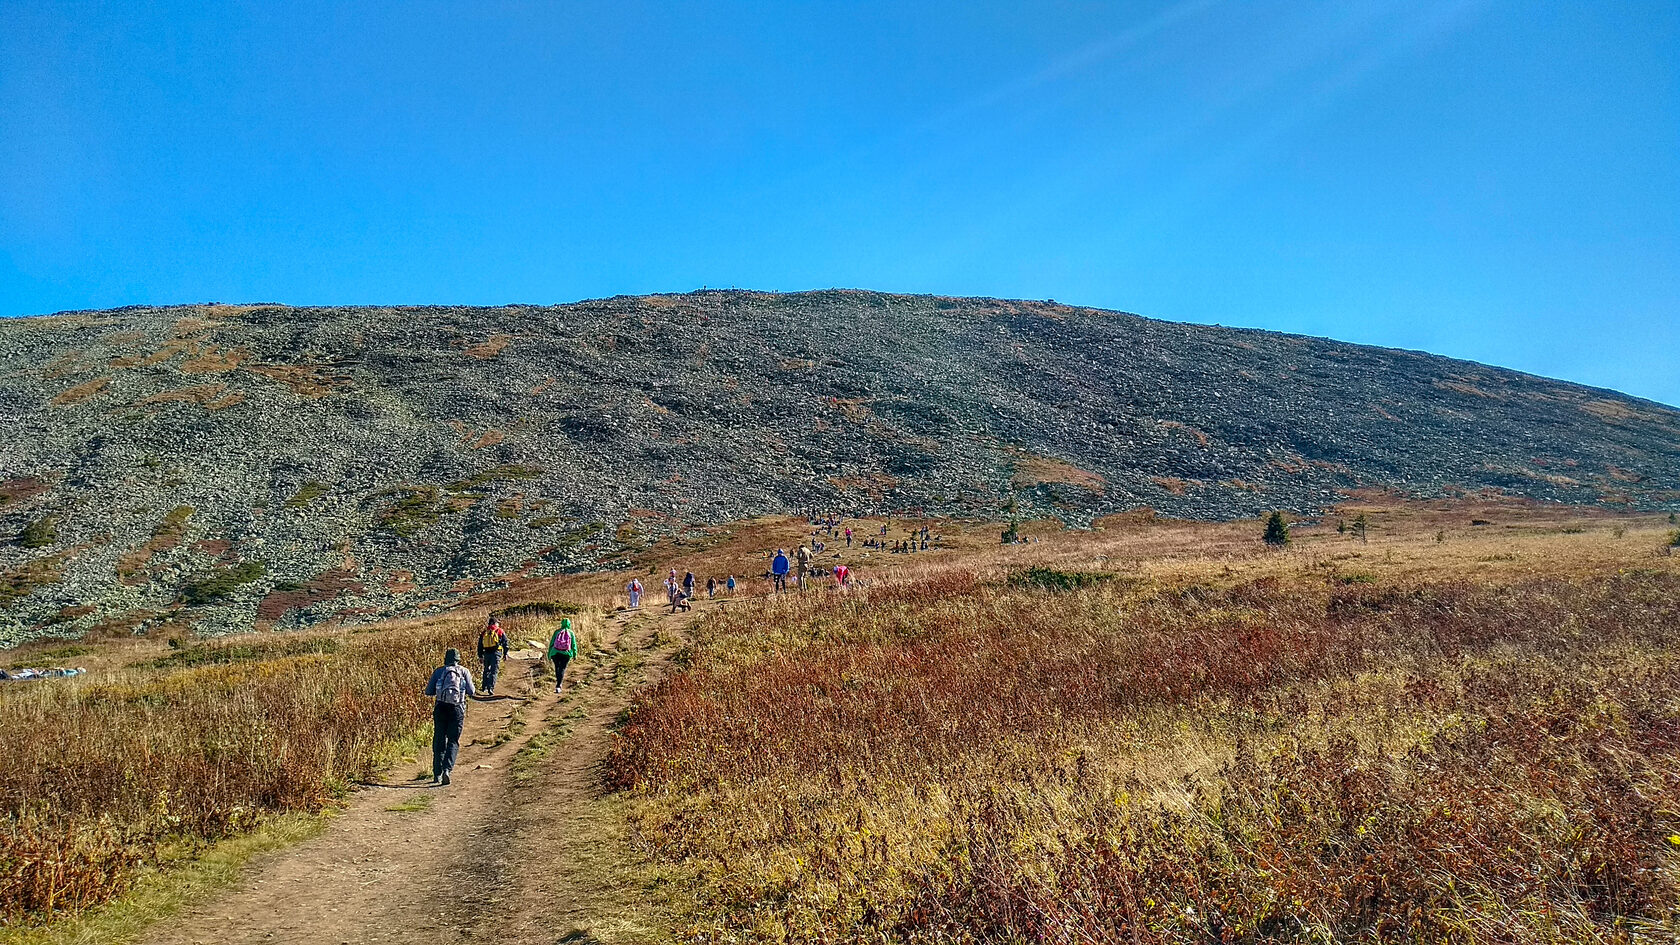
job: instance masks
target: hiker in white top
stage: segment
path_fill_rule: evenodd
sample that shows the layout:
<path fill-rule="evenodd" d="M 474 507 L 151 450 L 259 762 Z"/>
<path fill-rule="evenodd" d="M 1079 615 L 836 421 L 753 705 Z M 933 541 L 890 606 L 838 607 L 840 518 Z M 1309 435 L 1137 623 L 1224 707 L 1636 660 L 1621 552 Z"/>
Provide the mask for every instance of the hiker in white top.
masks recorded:
<path fill-rule="evenodd" d="M 642 592 L 642 586 L 639 578 L 633 578 L 627 587 L 629 594 L 631 608 L 636 609 L 640 607 L 640 600 Z"/>
<path fill-rule="evenodd" d="M 459 741 L 463 730 L 467 698 L 477 694 L 471 675 L 460 663 L 460 655 L 457 649 L 451 648 L 446 652 L 444 665 L 434 671 L 424 691 L 425 695 L 434 697 L 433 783 L 447 785 L 458 754 Z"/>

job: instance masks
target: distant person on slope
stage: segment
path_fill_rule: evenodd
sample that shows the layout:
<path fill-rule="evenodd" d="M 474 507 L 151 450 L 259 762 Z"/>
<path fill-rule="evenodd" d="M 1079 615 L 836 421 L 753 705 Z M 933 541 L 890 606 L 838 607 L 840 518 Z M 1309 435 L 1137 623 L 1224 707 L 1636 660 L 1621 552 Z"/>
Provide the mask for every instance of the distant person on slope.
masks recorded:
<path fill-rule="evenodd" d="M 631 609 L 639 609 L 640 605 L 640 600 L 643 589 L 639 578 L 633 578 L 627 587 L 629 595 Z"/>
<path fill-rule="evenodd" d="M 555 694 L 561 693 L 564 674 L 569 663 L 577 654 L 577 640 L 569 618 L 564 618 L 552 636 L 547 651 L 548 658 L 552 661 L 556 679 Z"/>
<path fill-rule="evenodd" d="M 493 696 L 498 675 L 500 662 L 508 657 L 509 645 L 507 638 L 496 617 L 492 616 L 479 638 L 477 648 L 479 659 L 483 668 L 483 677 L 482 690 L 486 696 Z"/>
<path fill-rule="evenodd" d="M 685 571 L 682 583 L 684 595 L 689 599 L 693 599 L 695 593 L 696 583 L 696 579 L 691 571 Z"/>
<path fill-rule="evenodd" d="M 785 591 L 787 575 L 790 569 L 790 562 L 784 550 L 778 549 L 772 562 L 771 571 L 774 591 L 779 592 Z"/>
<path fill-rule="evenodd" d="M 458 650 L 451 648 L 446 651 L 444 665 L 433 671 L 423 695 L 434 696 L 433 783 L 447 785 L 458 754 L 459 742 L 463 731 L 467 698 L 477 694 L 470 673 L 460 665 L 460 655 Z"/>
<path fill-rule="evenodd" d="M 836 585 L 843 588 L 847 586 L 850 573 L 850 568 L 844 564 L 837 564 L 833 570 L 833 574 L 836 580 Z"/>
<path fill-rule="evenodd" d="M 727 579 L 726 584 L 726 596 L 732 597 L 736 587 L 736 580 L 733 574 L 730 574 Z"/>
<path fill-rule="evenodd" d="M 803 544 L 796 552 L 797 560 L 797 585 L 803 589 L 806 585 L 807 575 L 811 567 L 813 556 L 812 548 Z"/>

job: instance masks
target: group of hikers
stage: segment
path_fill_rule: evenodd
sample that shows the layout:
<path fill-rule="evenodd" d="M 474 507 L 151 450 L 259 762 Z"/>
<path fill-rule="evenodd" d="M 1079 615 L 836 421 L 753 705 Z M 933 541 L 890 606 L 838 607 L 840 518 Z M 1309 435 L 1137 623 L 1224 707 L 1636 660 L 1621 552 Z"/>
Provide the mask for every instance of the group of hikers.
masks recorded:
<path fill-rule="evenodd" d="M 694 599 L 697 589 L 697 581 L 692 571 L 687 571 L 679 580 L 675 567 L 669 571 L 663 585 L 671 612 L 692 610 L 690 601 Z M 708 599 L 713 599 L 720 591 L 732 597 L 737 587 L 736 577 L 731 573 L 727 578 L 721 581 L 715 577 L 708 577 L 705 588 Z M 633 578 L 626 587 L 631 610 L 640 609 L 643 587 L 640 578 Z"/>
<path fill-rule="evenodd" d="M 447 785 L 456 762 L 469 699 L 493 698 L 502 663 L 509 657 L 510 643 L 496 616 L 492 614 L 477 638 L 476 652 L 483 672 L 478 685 L 462 662 L 459 649 L 448 648 L 443 665 L 434 670 L 423 693 L 434 699 L 433 784 Z M 766 576 L 774 593 L 786 592 L 791 577 L 795 587 L 805 589 L 813 578 L 833 576 L 835 588 L 849 588 L 856 582 L 851 567 L 841 562 L 824 569 L 815 558 L 828 547 L 822 536 L 838 540 L 842 535 L 848 549 L 854 545 L 855 529 L 835 515 L 820 516 L 813 512 L 808 522 L 814 527 L 810 539 L 791 553 L 779 547 L 770 558 Z M 560 694 L 568 664 L 576 656 L 578 640 L 568 617 L 550 635 L 545 656 L 553 665 L 556 694 Z M 690 610 L 699 586 L 695 573 L 671 568 L 663 582 L 671 613 Z M 930 538 L 926 524 L 889 548 L 895 552 L 928 549 Z M 704 585 L 708 600 L 720 593 L 733 597 L 739 583 L 733 573 L 723 579 L 708 577 Z M 639 576 L 626 585 L 631 609 L 641 608 L 644 589 Z M 882 524 L 879 537 L 863 538 L 863 547 L 889 550 L 888 525 Z"/>
<path fill-rule="evenodd" d="M 496 616 L 492 615 L 477 639 L 477 654 L 483 670 L 482 685 L 475 685 L 472 675 L 461 663 L 461 652 L 455 648 L 447 648 L 443 665 L 434 670 L 422 694 L 434 698 L 434 720 L 432 784 L 448 785 L 456 762 L 469 698 L 493 698 L 501 662 L 509 655 L 509 641 Z M 554 669 L 556 695 L 561 693 L 566 669 L 576 655 L 578 642 L 570 618 L 564 618 L 549 637 L 546 654 Z"/>
<path fill-rule="evenodd" d="M 771 557 L 769 569 L 765 574 L 771 581 L 772 589 L 776 594 L 787 591 L 790 573 L 796 588 L 805 589 L 813 578 L 833 575 L 836 587 L 842 588 L 852 586 L 852 569 L 841 562 L 828 569 L 815 563 L 815 555 L 825 547 L 818 541 L 798 547 L 791 557 L 785 549 L 778 548 Z"/>

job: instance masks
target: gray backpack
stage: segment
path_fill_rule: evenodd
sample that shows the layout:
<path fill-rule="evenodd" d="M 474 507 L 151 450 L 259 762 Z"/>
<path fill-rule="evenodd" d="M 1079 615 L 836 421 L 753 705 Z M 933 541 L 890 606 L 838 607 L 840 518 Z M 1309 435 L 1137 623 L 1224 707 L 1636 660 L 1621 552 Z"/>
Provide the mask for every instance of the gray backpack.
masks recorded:
<path fill-rule="evenodd" d="M 439 678 L 435 698 L 435 702 L 461 706 L 466 704 L 469 679 L 463 667 L 456 665 L 443 667 L 443 675 Z"/>

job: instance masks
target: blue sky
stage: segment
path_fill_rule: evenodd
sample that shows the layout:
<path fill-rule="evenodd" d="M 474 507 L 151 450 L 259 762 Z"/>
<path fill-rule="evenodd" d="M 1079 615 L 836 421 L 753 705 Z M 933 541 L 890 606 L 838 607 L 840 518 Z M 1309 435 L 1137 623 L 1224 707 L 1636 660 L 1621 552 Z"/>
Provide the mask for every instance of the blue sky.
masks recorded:
<path fill-rule="evenodd" d="M 1680 3 L 1481 0 L 845 3 L 64 3 L 0 0 L 0 314 L 204 300 L 309 303 L 537 303 L 721 285 L 783 290 L 844 286 L 908 292 L 1056 299 L 1172 319 L 1286 330 L 1472 358 L 1680 404 Z"/>

